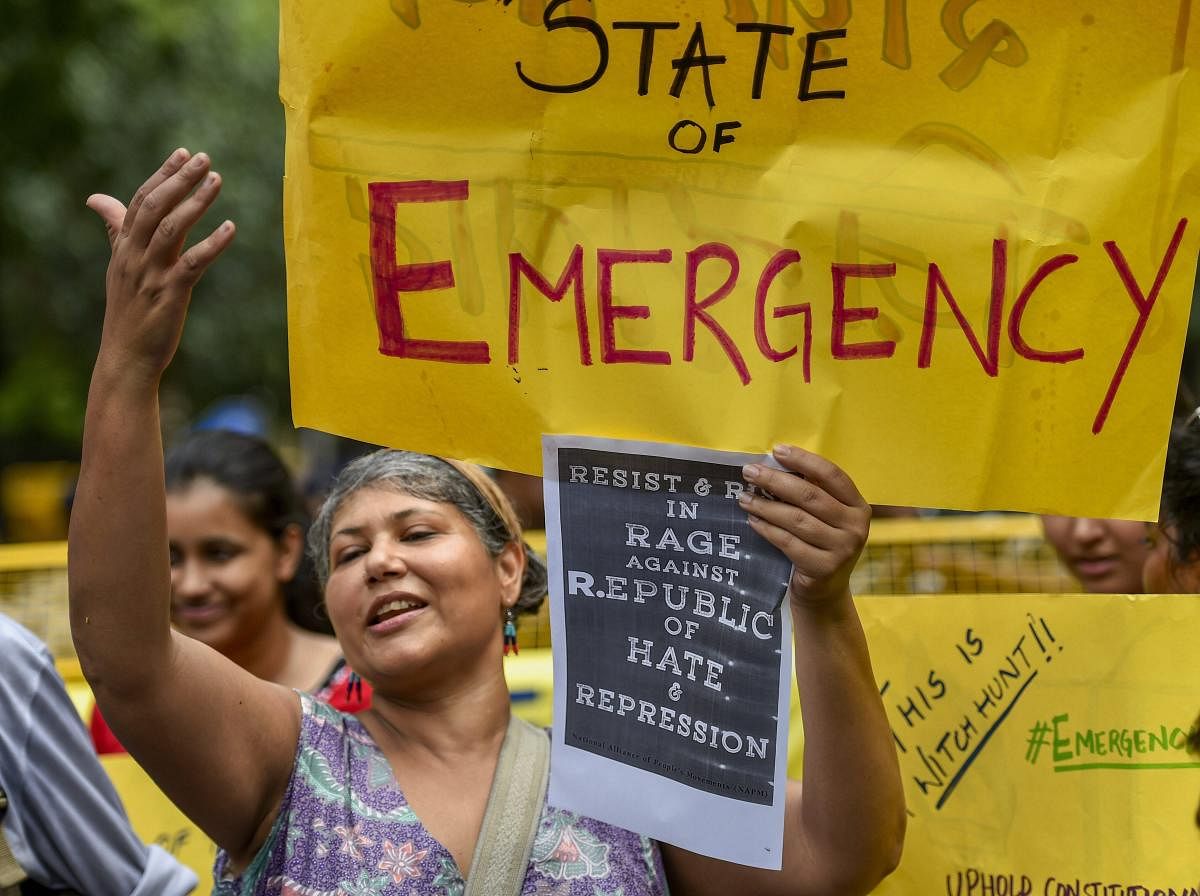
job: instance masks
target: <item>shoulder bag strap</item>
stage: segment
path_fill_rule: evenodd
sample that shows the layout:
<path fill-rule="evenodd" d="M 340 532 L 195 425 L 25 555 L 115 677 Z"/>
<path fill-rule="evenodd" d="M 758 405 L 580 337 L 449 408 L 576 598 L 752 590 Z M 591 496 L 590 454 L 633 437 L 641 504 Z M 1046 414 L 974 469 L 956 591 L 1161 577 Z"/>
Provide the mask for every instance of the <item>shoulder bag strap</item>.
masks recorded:
<path fill-rule="evenodd" d="M 546 732 L 512 715 L 502 746 L 483 821 L 473 857 L 464 896 L 520 896 L 548 787 L 550 744 Z"/>
<path fill-rule="evenodd" d="M 0 787 L 0 896 L 7 896 L 19 893 L 19 884 L 28 877 L 12 854 L 2 826 L 3 820 L 7 812 L 8 804 L 7 796 L 4 790 Z"/>

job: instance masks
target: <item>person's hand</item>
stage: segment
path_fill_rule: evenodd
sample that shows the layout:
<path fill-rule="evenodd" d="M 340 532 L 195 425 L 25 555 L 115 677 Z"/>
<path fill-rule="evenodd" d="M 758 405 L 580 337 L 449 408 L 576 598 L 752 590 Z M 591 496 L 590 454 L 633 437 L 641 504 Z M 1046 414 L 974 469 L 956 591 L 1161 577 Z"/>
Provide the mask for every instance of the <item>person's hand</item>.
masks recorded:
<path fill-rule="evenodd" d="M 88 197 L 86 205 L 103 218 L 112 250 L 106 281 L 106 308 L 100 351 L 122 370 L 142 373 L 157 383 L 178 347 L 192 289 L 203 273 L 233 239 L 235 228 L 229 220 L 185 252 L 182 248 L 190 230 L 211 205 L 220 191 L 220 179 L 203 152 L 193 156 L 184 149 L 177 149 L 138 190 L 127 209 L 118 199 L 98 193 Z"/>
<path fill-rule="evenodd" d="M 793 446 L 779 446 L 772 454 L 786 470 L 778 470 L 759 464 L 748 465 L 744 470 L 746 481 L 771 495 L 774 499 L 744 492 L 738 502 L 748 513 L 752 528 L 787 555 L 793 564 L 790 588 L 793 601 L 810 605 L 849 596 L 849 578 L 868 535 L 871 510 L 847 474 L 834 464 L 815 454 Z"/>

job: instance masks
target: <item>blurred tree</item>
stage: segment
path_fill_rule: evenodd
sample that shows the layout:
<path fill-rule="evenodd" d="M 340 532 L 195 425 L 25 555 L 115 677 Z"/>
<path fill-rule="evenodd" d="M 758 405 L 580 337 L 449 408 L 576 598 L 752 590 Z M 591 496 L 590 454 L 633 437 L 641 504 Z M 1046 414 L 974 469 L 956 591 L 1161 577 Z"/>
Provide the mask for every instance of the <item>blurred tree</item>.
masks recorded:
<path fill-rule="evenodd" d="M 152 0 L 5 0 L 0 42 L 0 105 L 6 117 L 0 139 L 0 467 L 15 460 L 70 458 L 77 453 L 88 377 L 99 339 L 108 248 L 102 225 L 82 204 L 90 192 L 108 192 L 125 201 L 176 145 L 209 152 L 227 184 L 214 212 L 196 230 L 206 232 L 228 216 L 239 224 L 238 239 L 198 289 L 183 344 L 166 383 L 175 417 L 188 417 L 222 394 L 251 392 L 273 409 L 286 408 L 285 292 L 281 238 L 282 112 L 278 101 L 277 5 L 259 0 L 213 0 L 204 4 L 164 3 Z"/>

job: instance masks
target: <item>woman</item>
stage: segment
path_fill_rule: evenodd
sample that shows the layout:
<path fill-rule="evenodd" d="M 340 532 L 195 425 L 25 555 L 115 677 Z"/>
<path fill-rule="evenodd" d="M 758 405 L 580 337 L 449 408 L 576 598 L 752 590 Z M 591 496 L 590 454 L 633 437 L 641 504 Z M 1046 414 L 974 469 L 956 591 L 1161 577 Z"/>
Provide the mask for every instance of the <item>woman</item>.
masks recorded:
<path fill-rule="evenodd" d="M 1148 525 L 1149 552 L 1143 570 L 1143 582 L 1146 592 L 1159 594 L 1200 593 L 1200 410 L 1173 428 L 1169 443 L 1165 467 L 1159 521 L 1157 525 Z"/>
<path fill-rule="evenodd" d="M 312 613 L 318 597 L 310 571 L 301 569 L 307 516 L 285 465 L 268 443 L 249 435 L 218 430 L 195 432 L 168 453 L 165 464 L 166 520 L 171 572 L 171 621 L 177 630 L 213 648 L 259 678 L 309 692 L 339 708 L 354 711 L 369 705 L 369 690 L 352 686 L 352 677 L 335 638 L 312 630 L 319 621 Z M 97 753 L 124 751 L 98 710 L 93 711 L 90 728 Z"/>
<path fill-rule="evenodd" d="M 184 253 L 185 234 L 214 200 L 220 183 L 206 156 L 179 150 L 138 191 L 127 210 L 112 197 L 92 196 L 88 203 L 105 218 L 112 244 L 104 330 L 88 401 L 81 478 L 69 536 L 72 627 L 81 664 L 114 728 L 162 789 L 222 848 L 223 892 L 382 892 L 461 893 L 471 863 L 510 715 L 502 667 L 502 614 L 519 601 L 529 572 L 519 532 L 504 502 L 475 488 L 470 503 L 488 506 L 480 525 L 424 476 L 367 478 L 338 490 L 315 534 L 318 565 L 328 563 L 326 607 L 348 661 L 375 689 L 373 708 L 356 716 L 337 714 L 281 686 L 256 678 L 205 645 L 172 632 L 163 596 L 170 591 L 157 399 L 159 381 L 178 344 L 192 287 L 234 236 L 229 221 Z M 776 451 L 781 465 L 804 478 L 753 464 L 746 477 L 777 497 L 772 503 L 749 495 L 742 501 L 755 529 L 792 559 L 791 602 L 806 739 L 804 786 L 788 784 L 783 871 L 772 872 L 719 862 L 583 819 L 579 824 L 608 843 L 620 879 L 556 879 L 535 861 L 528 866 L 522 892 L 595 892 L 715 894 L 867 893 L 897 863 L 903 835 L 904 809 L 897 759 L 848 586 L 850 572 L 866 538 L 870 510 L 845 474 L 819 457 L 795 448 Z M 539 830 L 563 824 L 565 813 L 543 806 Z M 301 849 L 312 858 L 297 869 L 287 863 Z M 367 830 L 355 817 L 385 824 Z"/>
<path fill-rule="evenodd" d="M 1053 547 L 1059 558 L 1087 593 L 1135 594 L 1141 592 L 1141 570 L 1148 554 L 1144 525 L 1141 521 L 1095 518 L 1082 518 L 1044 514 L 1041 518 L 1046 541 Z"/>
<path fill-rule="evenodd" d="M 1160 517 L 1157 525 L 1147 524 L 1150 548 L 1143 572 L 1144 591 L 1154 594 L 1200 594 L 1200 407 L 1173 428 L 1169 441 L 1160 507 Z M 1196 718 L 1190 729 L 1187 744 L 1189 753 L 1200 756 L 1200 717 Z M 1194 816 L 1196 824 L 1200 827 L 1200 805 Z"/>

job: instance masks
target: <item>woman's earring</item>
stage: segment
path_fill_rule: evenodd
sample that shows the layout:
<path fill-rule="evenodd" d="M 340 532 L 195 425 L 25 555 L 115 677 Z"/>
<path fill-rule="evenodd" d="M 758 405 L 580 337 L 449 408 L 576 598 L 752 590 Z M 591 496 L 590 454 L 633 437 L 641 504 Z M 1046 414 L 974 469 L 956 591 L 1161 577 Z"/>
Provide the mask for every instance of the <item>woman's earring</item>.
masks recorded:
<path fill-rule="evenodd" d="M 356 700 L 361 702 L 362 696 L 362 680 L 357 673 L 351 670 L 346 682 L 345 688 L 347 701 L 352 701 Z"/>
<path fill-rule="evenodd" d="M 504 656 L 508 656 L 510 648 L 514 655 L 519 655 L 519 650 L 517 642 L 517 631 L 515 623 L 515 610 L 511 607 L 506 607 L 504 615 L 503 629 L 504 643 Z"/>

